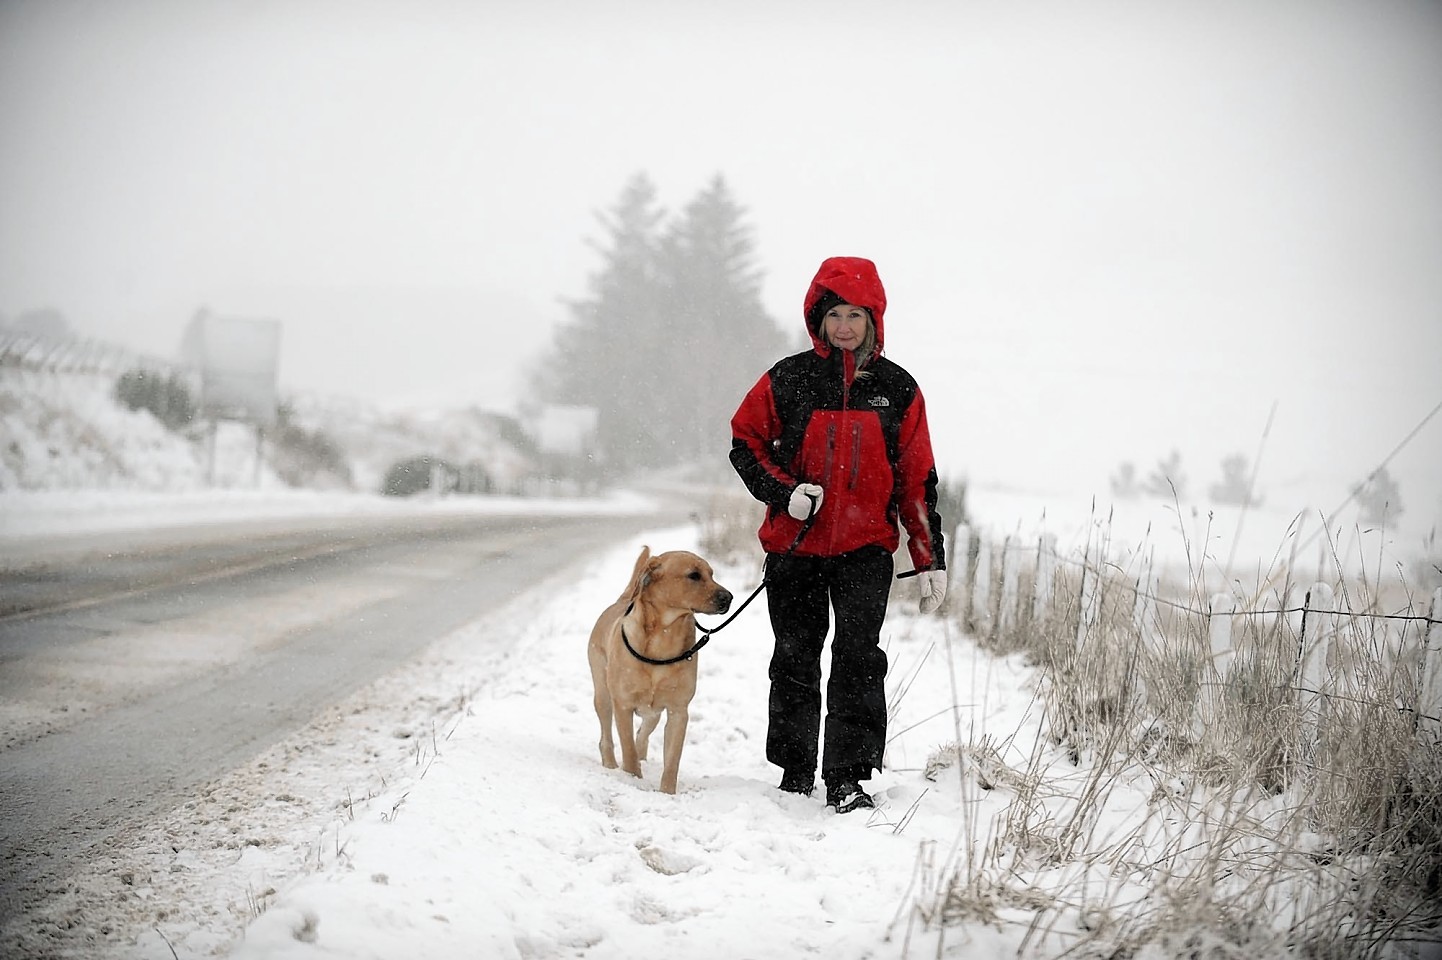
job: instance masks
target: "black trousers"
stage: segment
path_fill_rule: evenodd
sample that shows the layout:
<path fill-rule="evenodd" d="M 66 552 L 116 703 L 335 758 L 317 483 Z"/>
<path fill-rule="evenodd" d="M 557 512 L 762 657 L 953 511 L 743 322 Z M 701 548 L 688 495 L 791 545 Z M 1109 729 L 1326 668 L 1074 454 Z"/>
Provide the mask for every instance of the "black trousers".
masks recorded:
<path fill-rule="evenodd" d="M 769 670 L 770 684 L 767 758 L 771 763 L 802 773 L 816 769 L 821 727 L 821 656 L 830 624 L 831 609 L 835 611 L 821 768 L 824 779 L 865 779 L 882 766 L 887 724 L 885 678 L 889 662 L 879 643 L 894 569 L 892 555 L 882 547 L 869 547 L 835 557 L 783 556 L 775 553 L 767 557 L 767 593 L 775 647 Z"/>

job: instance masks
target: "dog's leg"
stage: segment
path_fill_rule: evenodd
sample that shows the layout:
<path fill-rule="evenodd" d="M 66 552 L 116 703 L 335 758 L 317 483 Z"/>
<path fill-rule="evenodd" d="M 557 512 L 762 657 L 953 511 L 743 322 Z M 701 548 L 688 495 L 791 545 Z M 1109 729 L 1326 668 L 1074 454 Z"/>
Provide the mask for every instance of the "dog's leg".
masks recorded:
<path fill-rule="evenodd" d="M 602 766 L 608 769 L 616 769 L 617 763 L 612 733 L 613 717 L 612 703 L 608 692 L 602 687 L 596 690 L 594 701 L 600 729 L 599 749 Z"/>
<path fill-rule="evenodd" d="M 604 658 L 592 647 L 589 652 L 589 658 L 593 681 L 593 702 L 600 729 L 600 738 L 598 744 L 602 766 L 608 769 L 614 769 L 617 765 L 612 734 L 613 716 L 613 706 L 605 675 Z"/>
<path fill-rule="evenodd" d="M 676 794 L 680 758 L 682 753 L 689 716 L 687 708 L 683 707 L 667 709 L 667 718 L 664 733 L 664 760 L 660 786 L 662 793 Z"/>
<path fill-rule="evenodd" d="M 637 777 L 642 777 L 635 739 L 635 726 L 636 720 L 634 708 L 617 705 L 615 709 L 615 725 L 621 752 L 621 769 Z"/>
<path fill-rule="evenodd" d="M 661 712 L 657 711 L 647 715 L 643 715 L 636 743 L 638 760 L 643 761 L 647 759 L 650 738 L 661 718 Z"/>

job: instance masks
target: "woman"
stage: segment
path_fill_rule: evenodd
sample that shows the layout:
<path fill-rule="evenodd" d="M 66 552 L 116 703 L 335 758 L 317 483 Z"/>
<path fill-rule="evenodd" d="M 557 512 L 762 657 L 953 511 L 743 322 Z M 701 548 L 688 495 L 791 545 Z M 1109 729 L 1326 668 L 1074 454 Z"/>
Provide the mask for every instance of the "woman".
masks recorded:
<path fill-rule="evenodd" d="M 828 805 L 841 812 L 875 805 L 859 783 L 881 767 L 886 736 L 885 655 L 879 644 L 901 525 L 906 530 L 913 572 L 920 575 L 922 613 L 936 611 L 945 596 L 946 578 L 941 519 L 936 510 L 937 479 L 923 399 L 914 378 L 883 355 L 886 297 L 874 263 L 861 257 L 834 257 L 823 261 L 804 298 L 804 314 L 812 349 L 780 360 L 747 393 L 733 417 L 731 462 L 752 495 L 769 507 L 758 535 L 767 554 L 765 579 L 775 644 L 771 665 L 767 759 L 783 769 L 780 789 L 809 796 L 814 790 L 821 727 L 821 656 L 833 609 L 835 620 L 821 765 Z"/>

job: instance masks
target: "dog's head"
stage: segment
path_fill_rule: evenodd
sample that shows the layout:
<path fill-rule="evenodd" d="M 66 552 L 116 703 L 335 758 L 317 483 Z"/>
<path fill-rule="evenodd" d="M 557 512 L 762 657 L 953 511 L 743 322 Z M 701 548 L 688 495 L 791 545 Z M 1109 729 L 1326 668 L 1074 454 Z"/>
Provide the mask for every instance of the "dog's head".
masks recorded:
<path fill-rule="evenodd" d="M 725 614 L 733 601 L 733 594 L 714 580 L 712 568 L 704 559 L 689 551 L 670 551 L 651 557 L 648 549 L 644 547 L 634 572 L 630 596 L 631 601 L 642 600 L 662 610 L 684 610 L 694 613 Z"/>

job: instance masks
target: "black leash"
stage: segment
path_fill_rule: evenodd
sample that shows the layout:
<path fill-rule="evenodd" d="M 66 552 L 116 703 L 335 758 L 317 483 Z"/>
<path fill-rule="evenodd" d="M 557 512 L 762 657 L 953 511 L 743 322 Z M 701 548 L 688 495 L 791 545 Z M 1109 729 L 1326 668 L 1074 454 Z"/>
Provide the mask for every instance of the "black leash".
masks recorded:
<path fill-rule="evenodd" d="M 625 632 L 624 621 L 622 622 L 621 633 L 625 647 L 635 658 L 651 665 L 667 665 L 690 659 L 710 641 L 712 635 L 729 625 L 761 592 L 766 586 L 769 578 L 764 575 L 762 581 L 740 606 L 733 611 L 728 618 L 716 627 L 708 628 L 697 622 L 695 628 L 704 635 L 691 648 L 674 657 L 661 659 L 650 658 L 638 652 L 630 643 Z M 817 514 L 815 508 L 816 497 L 811 497 L 813 506 L 797 535 L 782 557 L 784 559 L 791 556 L 814 524 Z M 631 613 L 631 607 L 627 608 L 626 614 Z"/>

